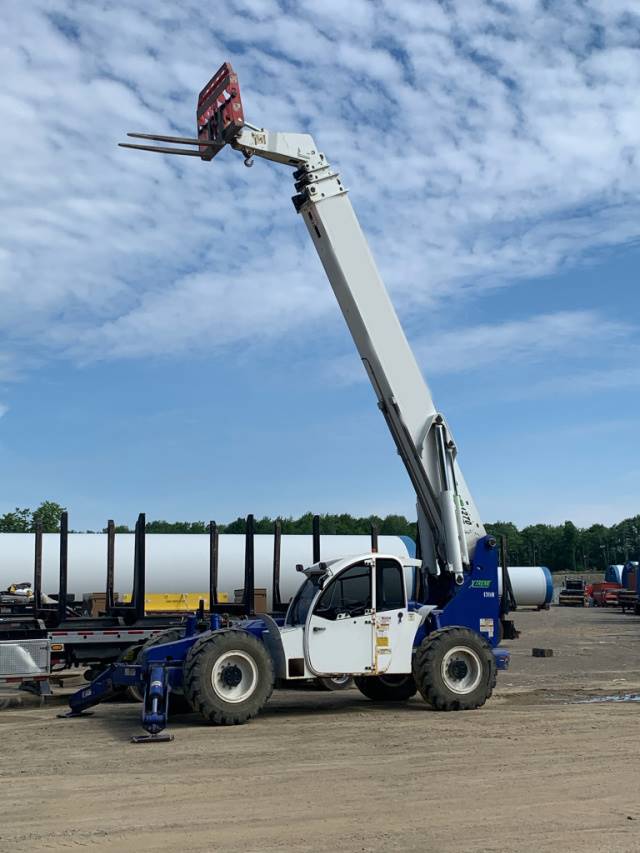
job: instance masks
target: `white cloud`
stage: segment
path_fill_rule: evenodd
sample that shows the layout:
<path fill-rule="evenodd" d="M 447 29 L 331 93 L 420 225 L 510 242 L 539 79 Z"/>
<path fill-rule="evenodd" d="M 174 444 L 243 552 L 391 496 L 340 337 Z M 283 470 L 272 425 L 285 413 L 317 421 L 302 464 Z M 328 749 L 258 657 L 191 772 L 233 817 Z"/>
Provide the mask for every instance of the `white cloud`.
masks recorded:
<path fill-rule="evenodd" d="M 241 340 L 246 342 L 276 339 L 304 317 L 306 322 L 323 313 L 330 300 L 328 289 L 319 294 L 305 275 L 301 252 L 287 251 L 287 258 L 281 258 L 278 252 L 268 257 L 249 260 L 243 270 L 231 259 L 227 269 L 195 273 L 182 277 L 169 288 L 145 292 L 129 312 L 113 320 L 108 320 L 90 331 L 80 331 L 70 350 L 79 357 L 99 358 L 113 356 L 124 357 L 153 355 L 158 353 L 158 341 L 164 341 L 161 352 L 166 355 L 186 349 L 211 349 Z M 282 271 L 273 287 L 271 279 L 273 267 Z"/>
<path fill-rule="evenodd" d="M 625 366 L 592 371 L 578 370 L 544 380 L 531 385 L 527 389 L 522 389 L 518 396 L 537 397 L 559 395 L 567 396 L 634 389 L 640 388 L 640 367 L 630 367 Z M 640 350 L 636 348 L 630 354 L 632 359 L 637 363 L 640 359 Z"/>
<path fill-rule="evenodd" d="M 248 118 L 280 129 L 309 130 L 343 174 L 390 288 L 409 320 L 428 305 L 548 273 L 600 247 L 623 244 L 640 237 L 640 174 L 636 161 L 640 132 L 636 93 L 640 85 L 639 20 L 631 3 L 606 0 L 543 6 L 531 0 L 508 4 L 416 2 L 303 3 L 284 11 L 275 0 L 230 0 L 221 19 L 195 2 L 148 4 L 136 1 L 78 5 L 70 0 L 40 0 L 7 8 L 4 21 L 9 32 L 0 55 L 3 177 L 0 200 L 6 213 L 0 238 L 0 331 L 10 332 L 15 349 L 63 354 L 79 359 L 145 355 L 284 335 L 332 310 L 325 282 L 289 202 L 291 181 L 285 170 L 260 164 L 249 172 L 230 151 L 208 166 L 196 161 L 125 152 L 114 145 L 128 129 L 193 134 L 196 93 L 222 60 L 230 56 L 239 72 Z M 464 346 L 486 353 L 518 349 L 518 336 L 541 329 L 538 319 L 524 329 L 508 323 L 492 343 L 496 330 L 470 330 Z"/>
<path fill-rule="evenodd" d="M 594 340 L 606 340 L 609 357 L 618 345 L 623 352 L 626 347 L 633 328 L 625 324 L 608 321 L 596 311 L 561 311 L 500 323 L 484 324 L 440 331 L 427 337 L 414 337 L 411 342 L 417 359 L 429 377 L 457 373 L 470 373 L 497 364 L 515 364 L 525 362 L 529 365 L 563 356 L 562 362 L 593 356 Z M 365 372 L 352 353 L 334 359 L 328 367 L 329 373 L 344 384 L 366 379 Z M 575 384 L 575 377 L 562 376 L 537 384 L 535 393 L 553 393 L 555 385 Z M 573 387 L 577 394 L 581 389 L 589 390 L 596 379 L 587 375 Z M 597 375 L 600 382 L 611 381 L 615 371 Z M 619 382 L 623 376 L 640 375 L 640 370 L 620 371 Z M 524 392 L 519 386 L 519 393 L 533 393 L 528 385 Z"/>
<path fill-rule="evenodd" d="M 417 341 L 416 350 L 418 358 L 425 363 L 434 361 L 428 371 L 443 374 L 478 370 L 497 362 L 510 362 L 525 361 L 530 364 L 560 354 L 575 356 L 593 355 L 593 339 L 603 335 L 611 346 L 618 340 L 626 338 L 630 329 L 622 324 L 608 322 L 595 312 L 587 311 L 563 311 L 497 324 L 485 324 L 439 335 L 434 341 Z"/>
<path fill-rule="evenodd" d="M 4 405 L 5 404 L 0 403 L 0 418 L 2 418 L 8 411 L 9 410 L 8 406 Z"/>
<path fill-rule="evenodd" d="M 20 378 L 21 373 L 11 353 L 0 351 L 0 383 L 10 382 Z"/>

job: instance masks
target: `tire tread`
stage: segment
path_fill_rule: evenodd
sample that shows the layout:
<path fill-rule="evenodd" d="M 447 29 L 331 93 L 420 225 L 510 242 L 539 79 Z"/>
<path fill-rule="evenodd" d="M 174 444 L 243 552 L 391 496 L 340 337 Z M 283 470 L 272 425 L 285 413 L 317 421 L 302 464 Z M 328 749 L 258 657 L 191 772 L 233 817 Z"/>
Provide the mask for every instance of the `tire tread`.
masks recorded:
<path fill-rule="evenodd" d="M 468 628 L 453 626 L 434 631 L 423 640 L 414 655 L 413 672 L 418 690 L 427 704 L 437 711 L 472 710 L 481 707 L 491 696 L 496 684 L 497 672 L 495 661 L 490 645 L 485 638 Z M 442 688 L 434 682 L 433 675 L 437 670 L 437 660 L 443 653 L 442 648 L 451 638 L 461 644 L 472 639 L 481 647 L 475 651 L 480 651 L 487 666 L 487 675 L 484 692 L 478 694 L 478 690 L 466 697 L 462 696 L 456 697 L 445 695 Z"/>
<path fill-rule="evenodd" d="M 233 629 L 223 629 L 207 634 L 198 639 L 188 652 L 184 666 L 184 689 L 193 709 L 207 721 L 215 725 L 240 725 L 256 716 L 272 695 L 274 683 L 273 663 L 265 647 L 256 638 L 244 631 Z M 202 689 L 203 673 L 206 653 L 232 635 L 236 635 L 254 647 L 270 668 L 267 673 L 268 685 L 266 697 L 252 707 L 243 709 L 230 707 L 226 709 L 216 708 L 207 698 Z"/>

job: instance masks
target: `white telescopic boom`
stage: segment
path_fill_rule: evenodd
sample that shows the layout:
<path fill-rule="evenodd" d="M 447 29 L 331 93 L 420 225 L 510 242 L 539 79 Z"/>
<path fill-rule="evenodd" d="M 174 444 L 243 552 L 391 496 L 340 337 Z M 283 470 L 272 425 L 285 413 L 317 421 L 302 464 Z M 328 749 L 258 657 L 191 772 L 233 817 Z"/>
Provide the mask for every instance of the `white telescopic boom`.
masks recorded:
<path fill-rule="evenodd" d="M 147 134 L 128 134 L 141 139 L 197 146 L 190 150 L 126 143 L 124 147 L 187 155 L 210 161 L 227 144 L 243 152 L 246 165 L 252 165 L 253 155 L 296 168 L 294 176 L 297 194 L 292 199 L 310 234 L 366 370 L 391 433 L 417 495 L 419 539 L 425 566 L 433 573 L 450 572 L 460 585 L 478 540 L 486 533 L 456 460 L 457 450 L 444 417 L 438 412 L 377 269 L 367 243 L 338 174 L 333 172 L 310 135 L 274 132 L 248 124 L 244 118 L 238 78 L 229 63 L 224 63 L 199 94 L 197 114 L 198 137 L 194 139 Z"/>
<path fill-rule="evenodd" d="M 299 166 L 295 174 L 297 194 L 293 200 L 308 229 L 378 399 L 379 404 L 416 491 L 421 519 L 420 533 L 425 563 L 433 570 L 443 569 L 454 573 L 459 582 L 477 540 L 486 534 L 456 459 L 456 448 L 444 419 L 436 410 L 429 390 L 404 333 L 340 178 L 317 151 L 312 137 L 274 133 L 245 127 L 232 144 L 250 158 L 254 155 Z M 429 558 L 428 548 L 433 548 L 433 559 Z"/>

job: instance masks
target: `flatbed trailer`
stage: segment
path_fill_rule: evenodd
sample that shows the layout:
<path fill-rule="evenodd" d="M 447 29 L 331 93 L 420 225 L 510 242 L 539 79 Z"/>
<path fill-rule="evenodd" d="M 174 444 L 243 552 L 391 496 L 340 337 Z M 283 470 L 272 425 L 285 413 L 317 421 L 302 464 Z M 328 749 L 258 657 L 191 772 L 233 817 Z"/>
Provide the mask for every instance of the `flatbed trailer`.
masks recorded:
<path fill-rule="evenodd" d="M 640 614 L 639 599 L 636 590 L 632 589 L 621 589 L 618 593 L 618 604 L 624 614 L 628 611 L 633 613 Z"/>
<path fill-rule="evenodd" d="M 17 615 L 13 617 L 6 617 L 0 620 L 0 683 L 16 686 L 28 686 L 31 691 L 43 696 L 51 692 L 49 681 L 51 670 L 51 641 L 43 622 L 28 615 Z"/>
<path fill-rule="evenodd" d="M 133 576 L 133 587 L 130 604 L 116 601 L 114 591 L 115 526 L 113 520 L 108 522 L 105 612 L 97 616 L 83 615 L 70 599 L 67 589 L 68 551 L 68 513 L 61 515 L 60 530 L 60 566 L 58 592 L 55 600 L 42 594 L 42 526 L 37 524 L 35 534 L 33 594 L 29 600 L 25 596 L 4 593 L 0 602 L 0 633 L 6 640 L 20 642 L 28 625 L 46 637 L 50 647 L 49 672 L 72 667 L 88 667 L 90 676 L 99 673 L 103 668 L 117 660 L 131 646 L 145 643 L 161 632 L 173 627 L 184 627 L 191 613 L 187 612 L 149 615 L 145 613 L 146 566 L 145 561 L 145 515 L 140 514 L 136 523 Z M 210 586 L 216 583 L 217 565 L 217 526 L 212 522 L 209 529 L 212 542 L 210 564 Z"/>
<path fill-rule="evenodd" d="M 133 590 L 128 604 L 116 601 L 113 588 L 114 570 L 115 526 L 112 520 L 108 523 L 106 596 L 105 601 L 106 612 L 98 616 L 80 614 L 70 607 L 67 593 L 68 541 L 68 517 L 64 512 L 60 526 L 60 574 L 57 601 L 44 603 L 41 587 L 42 567 L 42 528 L 38 526 L 35 532 L 35 549 L 33 595 L 29 600 L 24 595 L 4 594 L 0 603 L 0 642 L 18 644 L 38 638 L 46 642 L 48 649 L 47 664 L 36 677 L 19 676 L 8 662 L 6 649 L 3 661 L 11 683 L 26 681 L 45 681 L 55 672 L 75 667 L 86 669 L 85 677 L 90 682 L 109 665 L 121 659 L 126 652 L 143 645 L 172 629 L 185 630 L 190 620 L 198 618 L 201 624 L 207 611 L 204 599 L 191 611 L 147 614 L 145 610 L 146 565 L 145 560 L 145 516 L 141 513 L 136 524 L 135 537 Z M 250 540 L 251 566 L 245 565 L 245 573 L 242 603 L 227 603 L 226 596 L 218 592 L 219 538 L 217 524 L 212 521 L 209 525 L 209 586 L 207 597 L 213 604 L 213 611 L 223 616 L 252 610 L 255 591 L 253 584 L 253 516 L 248 516 L 246 537 Z M 272 577 L 272 617 L 276 623 L 283 621 L 288 602 L 283 602 L 280 593 L 280 558 L 282 529 L 279 521 L 274 524 L 274 543 Z M 312 523 L 311 550 L 314 561 L 320 560 L 320 517 L 315 515 Z M 319 680 L 326 689 L 343 689 L 349 680 L 333 678 Z M 372 547 L 377 547 L 377 529 L 372 525 L 371 534 Z M 251 582 L 247 581 L 247 569 L 251 572 Z M 0 682 L 4 676 L 0 662 Z"/>
<path fill-rule="evenodd" d="M 581 578 L 577 578 L 565 577 L 565 584 L 559 594 L 558 602 L 559 606 L 584 607 L 586 602 L 585 581 Z"/>

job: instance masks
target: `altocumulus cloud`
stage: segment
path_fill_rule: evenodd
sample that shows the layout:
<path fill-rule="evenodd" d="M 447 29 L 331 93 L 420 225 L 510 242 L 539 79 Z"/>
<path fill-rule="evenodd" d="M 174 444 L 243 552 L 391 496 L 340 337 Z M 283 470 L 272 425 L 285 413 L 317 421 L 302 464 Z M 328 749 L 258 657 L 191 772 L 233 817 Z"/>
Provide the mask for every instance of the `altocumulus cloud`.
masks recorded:
<path fill-rule="evenodd" d="M 576 363 L 593 355 L 593 340 L 607 339 L 610 356 L 623 355 L 629 351 L 629 338 L 634 334 L 634 327 L 620 322 L 609 321 L 596 311 L 560 311 L 496 324 L 483 324 L 455 330 L 443 330 L 425 337 L 413 337 L 412 344 L 419 361 L 427 366 L 429 375 L 436 376 L 480 370 L 493 363 L 508 360 L 513 367 L 525 361 L 529 363 L 561 358 L 566 365 Z M 331 376 L 345 384 L 366 379 L 366 374 L 351 354 L 334 359 L 328 367 Z M 557 379 L 547 386 L 551 390 L 559 383 Z M 638 376 L 638 371 L 628 371 L 627 376 Z M 585 379 L 584 388 L 591 388 L 590 383 Z M 546 386 L 541 385 L 536 394 Z"/>
<path fill-rule="evenodd" d="M 128 129 L 192 135 L 196 92 L 224 58 L 231 58 L 241 75 L 248 118 L 275 128 L 309 131 L 341 170 L 395 299 L 409 320 L 425 306 L 549 272 L 600 247 L 623 244 L 640 236 L 637 93 L 640 88 L 638 4 L 620 0 L 477 2 L 423 0 L 278 3 L 274 0 L 228 0 L 222 14 L 197 2 L 34 2 L 8 5 L 3 12 L 8 33 L 0 56 L 3 177 L 0 195 L 6 215 L 0 239 L 0 327 L 14 355 L 22 349 L 80 360 L 149 355 L 281 336 L 334 310 L 324 281 L 290 206 L 287 177 L 268 165 L 249 171 L 228 151 L 207 167 L 195 160 L 126 153 L 114 145 Z M 471 329 L 457 347 L 501 357 L 510 350 L 523 351 L 553 328 L 564 343 L 599 319 L 579 312 L 533 319 L 498 330 Z"/>

